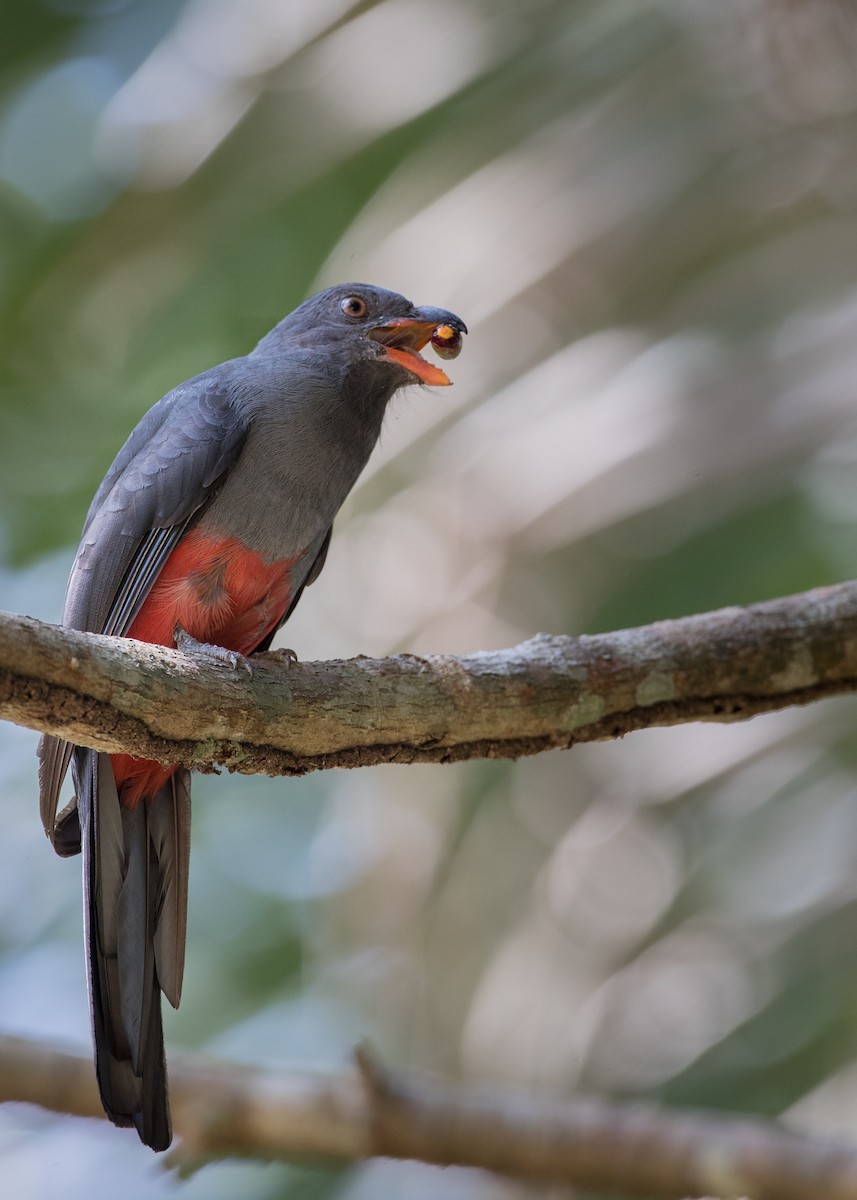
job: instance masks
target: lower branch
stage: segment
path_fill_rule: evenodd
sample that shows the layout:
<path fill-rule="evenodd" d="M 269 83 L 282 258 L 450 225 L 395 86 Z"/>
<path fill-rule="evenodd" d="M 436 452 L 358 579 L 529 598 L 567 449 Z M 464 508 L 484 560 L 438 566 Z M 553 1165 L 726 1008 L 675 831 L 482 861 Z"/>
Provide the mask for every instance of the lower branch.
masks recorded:
<path fill-rule="evenodd" d="M 750 1117 L 725 1117 L 705 1112 L 671 1111 L 652 1104 L 607 1102 L 585 1097 L 551 1102 L 501 1088 L 480 1092 L 418 1075 L 387 1073 L 362 1049 L 354 1073 L 338 1075 L 266 1071 L 177 1058 L 170 1072 L 174 1123 L 180 1142 L 170 1154 L 173 1165 L 191 1167 L 207 1160 L 238 1156 L 269 1160 L 312 1159 L 343 1163 L 378 1156 L 419 1160 L 433 1164 L 477 1167 L 517 1177 L 632 1195 L 672 1198 L 705 1194 L 725 1198 L 751 1196 L 758 1200 L 857 1200 L 857 1147 L 791 1132 L 773 1123 Z M 91 1060 L 17 1038 L 0 1036 L 0 1100 L 32 1102 L 55 1111 L 102 1117 Z"/>
<path fill-rule="evenodd" d="M 448 762 L 477 757 L 512 758 L 586 741 L 614 738 L 636 729 L 700 720 L 737 720 L 857 689 L 857 583 L 847 583 L 744 608 L 731 608 L 615 633 L 575 638 L 541 634 L 512 649 L 453 657 L 437 655 L 286 664 L 274 654 L 254 657 L 252 673 L 206 662 L 160 646 L 76 632 L 0 612 L 0 716 L 99 750 L 124 753 L 204 770 L 220 765 L 245 773 L 299 774 L 316 769 L 393 762 Z"/>

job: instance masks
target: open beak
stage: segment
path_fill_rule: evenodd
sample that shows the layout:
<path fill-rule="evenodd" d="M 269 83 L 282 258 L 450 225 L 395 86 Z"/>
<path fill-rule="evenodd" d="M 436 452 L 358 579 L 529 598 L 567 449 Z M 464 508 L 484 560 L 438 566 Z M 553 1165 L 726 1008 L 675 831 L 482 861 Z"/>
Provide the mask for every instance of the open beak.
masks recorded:
<path fill-rule="evenodd" d="M 383 358 L 404 368 L 421 381 L 429 385 L 440 386 L 450 385 L 451 381 L 442 369 L 423 358 L 419 352 L 432 340 L 436 330 L 445 327 L 457 339 L 467 331 L 463 321 L 454 314 L 442 309 L 424 307 L 415 309 L 412 316 L 395 318 L 386 324 L 370 330 L 368 336 L 383 347 Z"/>

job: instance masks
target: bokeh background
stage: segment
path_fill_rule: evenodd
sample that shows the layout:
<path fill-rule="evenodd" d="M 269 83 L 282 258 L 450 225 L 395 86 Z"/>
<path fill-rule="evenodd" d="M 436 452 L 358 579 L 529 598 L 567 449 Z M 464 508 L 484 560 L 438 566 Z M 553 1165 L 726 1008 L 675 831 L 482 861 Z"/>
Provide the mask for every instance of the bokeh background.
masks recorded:
<path fill-rule="evenodd" d="M 538 631 L 591 632 L 775 596 L 857 573 L 857 5 L 846 0 L 118 0 L 3 0 L 0 22 L 0 606 L 54 620 L 88 499 L 141 412 L 178 381 L 251 345 L 305 295 L 332 282 L 363 278 L 461 313 L 472 329 L 449 391 L 410 391 L 396 402 L 379 449 L 338 523 L 329 564 L 284 634 L 301 657 L 472 650 L 509 645 Z M 388 1062 L 559 1097 L 577 1089 L 777 1115 L 808 1128 L 857 1129 L 857 704 L 845 698 L 732 727 L 681 727 L 521 762 L 322 773 L 297 781 L 225 776 L 196 782 L 188 963 L 182 1010 L 167 1015 L 167 1044 L 256 1063 L 345 1068 L 355 1040 L 368 1035 Z M 345 1170 L 221 1163 L 180 1185 L 133 1138 L 110 1127 L 7 1105 L 0 1113 L 1 1188 L 16 1200 L 168 1197 L 505 1200 L 544 1193 L 477 1173 L 381 1163 Z M 0 726 L 0 1030 L 88 1045 L 78 865 L 52 856 L 37 819 L 33 733 Z"/>

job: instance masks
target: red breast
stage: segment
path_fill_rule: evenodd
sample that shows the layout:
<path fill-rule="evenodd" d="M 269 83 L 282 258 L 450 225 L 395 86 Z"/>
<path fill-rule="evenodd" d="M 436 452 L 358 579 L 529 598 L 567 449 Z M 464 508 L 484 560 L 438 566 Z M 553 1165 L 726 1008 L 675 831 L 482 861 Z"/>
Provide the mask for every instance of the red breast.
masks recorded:
<path fill-rule="evenodd" d="M 288 607 L 291 592 L 290 573 L 296 558 L 268 562 L 235 538 L 221 538 L 195 530 L 186 535 L 171 554 L 127 633 L 129 637 L 159 645 L 174 646 L 174 630 L 178 624 L 198 641 L 214 644 L 249 656 L 281 620 Z M 174 769 L 123 754 L 112 757 L 115 778 L 125 804 L 132 808 L 142 797 L 153 794 L 169 779 Z"/>

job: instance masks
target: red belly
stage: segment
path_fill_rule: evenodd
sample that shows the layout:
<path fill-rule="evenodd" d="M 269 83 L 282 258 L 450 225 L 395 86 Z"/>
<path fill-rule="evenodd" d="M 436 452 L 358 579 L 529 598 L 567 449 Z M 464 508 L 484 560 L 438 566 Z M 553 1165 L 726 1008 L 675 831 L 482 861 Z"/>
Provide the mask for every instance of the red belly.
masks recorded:
<path fill-rule="evenodd" d="M 277 625 L 287 610 L 290 594 L 290 570 L 296 558 L 269 562 L 234 538 L 225 539 L 192 531 L 174 548 L 126 636 L 165 646 L 174 646 L 174 629 L 179 624 L 195 639 L 249 655 Z M 123 803 L 132 808 L 142 798 L 154 795 L 177 769 L 125 755 L 114 755 L 111 761 Z"/>

